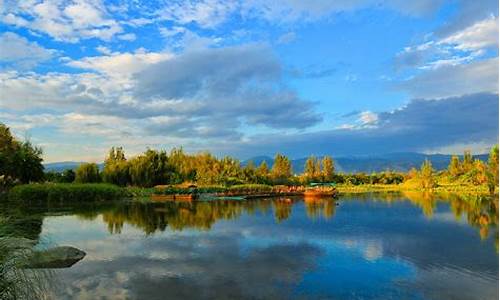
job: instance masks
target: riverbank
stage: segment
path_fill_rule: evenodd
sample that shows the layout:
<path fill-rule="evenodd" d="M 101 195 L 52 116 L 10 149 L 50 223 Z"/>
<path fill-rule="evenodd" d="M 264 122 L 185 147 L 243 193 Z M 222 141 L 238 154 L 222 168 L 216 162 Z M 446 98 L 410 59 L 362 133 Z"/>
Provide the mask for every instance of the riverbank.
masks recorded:
<path fill-rule="evenodd" d="M 30 203 L 71 201 L 76 202 L 83 202 L 104 201 L 125 199 L 137 199 L 150 200 L 154 196 L 160 199 L 175 195 L 180 199 L 188 199 L 186 200 L 228 198 L 247 199 L 267 197 L 292 196 L 304 196 L 307 189 L 303 186 L 292 186 L 278 185 L 274 186 L 261 184 L 248 184 L 229 186 L 202 186 L 198 187 L 191 185 L 165 186 L 157 186 L 152 188 L 130 187 L 120 187 L 110 184 L 106 184 L 46 183 L 44 184 L 28 184 L 15 186 L 7 193 L 7 198 L 11 201 Z M 379 184 L 346 185 L 341 184 L 323 193 L 319 189 L 317 195 L 331 197 L 341 193 L 398 192 L 457 193 L 489 194 L 487 186 L 457 185 L 441 185 L 431 189 L 423 189 L 411 187 L 401 184 L 389 184 L 385 185 Z"/>
<path fill-rule="evenodd" d="M 437 192 L 466 193 L 472 193 L 489 194 L 488 186 L 484 185 L 475 186 L 473 185 L 454 185 L 450 184 L 446 185 L 440 185 L 431 189 L 426 189 L 409 186 L 402 184 L 390 184 L 386 185 L 380 184 L 363 184 L 361 185 L 336 185 L 336 188 L 339 193 L 356 193 L 379 192 L 391 192 L 402 191 Z M 498 195 L 498 187 L 496 192 Z"/>
<path fill-rule="evenodd" d="M 45 184 L 27 184 L 15 186 L 8 192 L 7 197 L 9 201 L 30 203 L 51 202 L 73 201 L 78 202 L 107 201 L 110 200 L 117 200 L 129 196 L 126 189 L 110 184 L 99 184 L 89 183 L 85 184 L 73 183 L 49 183 Z"/>

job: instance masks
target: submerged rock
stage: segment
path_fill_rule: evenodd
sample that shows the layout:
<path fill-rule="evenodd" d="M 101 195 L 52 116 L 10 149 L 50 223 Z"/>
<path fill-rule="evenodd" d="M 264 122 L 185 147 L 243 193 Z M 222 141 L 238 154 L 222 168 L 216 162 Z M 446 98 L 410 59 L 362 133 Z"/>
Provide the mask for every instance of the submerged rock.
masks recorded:
<path fill-rule="evenodd" d="M 70 267 L 85 257 L 86 253 L 76 248 L 69 246 L 62 246 L 40 251 L 36 251 L 28 264 L 28 268 L 66 268 Z"/>

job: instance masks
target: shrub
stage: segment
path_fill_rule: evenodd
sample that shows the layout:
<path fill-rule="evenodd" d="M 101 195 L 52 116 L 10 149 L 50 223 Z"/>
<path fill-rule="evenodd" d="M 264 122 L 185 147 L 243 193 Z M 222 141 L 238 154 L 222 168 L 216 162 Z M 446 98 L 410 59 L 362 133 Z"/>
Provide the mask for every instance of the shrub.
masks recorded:
<path fill-rule="evenodd" d="M 11 201 L 35 202 L 54 201 L 65 201 L 88 202 L 95 201 L 116 200 L 128 196 L 127 191 L 114 185 L 108 184 L 71 184 L 59 183 L 57 184 L 29 184 L 16 186 L 10 190 L 8 196 Z"/>
<path fill-rule="evenodd" d="M 237 185 L 231 186 L 228 190 L 231 192 L 249 192 L 253 193 L 258 192 L 268 192 L 272 191 L 273 187 L 268 185 L 262 184 L 240 184 L 242 185 Z"/>

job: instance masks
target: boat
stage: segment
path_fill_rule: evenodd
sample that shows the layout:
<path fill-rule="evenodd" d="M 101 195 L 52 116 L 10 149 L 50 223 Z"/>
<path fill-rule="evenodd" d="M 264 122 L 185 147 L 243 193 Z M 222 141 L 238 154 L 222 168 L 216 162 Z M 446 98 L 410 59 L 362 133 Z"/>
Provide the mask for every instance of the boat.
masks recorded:
<path fill-rule="evenodd" d="M 332 197 L 336 196 L 337 192 L 336 188 L 334 183 L 311 183 L 309 187 L 304 190 L 303 195 L 307 198 L 317 198 L 328 197 Z"/>
<path fill-rule="evenodd" d="M 312 189 L 308 189 L 303 192 L 305 197 L 333 197 L 336 195 L 336 191 L 335 189 L 329 190 L 322 190 Z"/>
<path fill-rule="evenodd" d="M 162 202 L 163 201 L 192 201 L 197 199 L 197 195 L 193 194 L 172 194 L 168 195 L 152 195 L 151 198 L 154 201 Z"/>

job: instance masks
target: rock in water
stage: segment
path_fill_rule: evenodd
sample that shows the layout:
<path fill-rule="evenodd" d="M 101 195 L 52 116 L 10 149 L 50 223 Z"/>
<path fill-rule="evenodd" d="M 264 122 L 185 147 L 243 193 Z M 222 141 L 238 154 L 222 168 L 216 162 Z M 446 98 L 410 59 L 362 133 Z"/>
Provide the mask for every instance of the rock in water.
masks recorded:
<path fill-rule="evenodd" d="M 40 251 L 35 252 L 33 257 L 28 265 L 28 268 L 66 268 L 70 267 L 85 257 L 86 253 L 76 248 L 68 246 L 62 246 Z"/>

